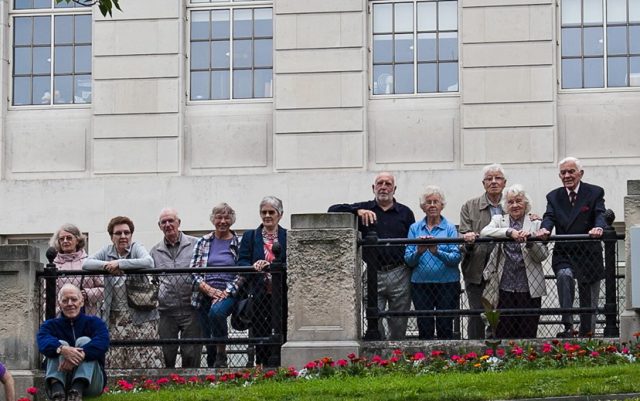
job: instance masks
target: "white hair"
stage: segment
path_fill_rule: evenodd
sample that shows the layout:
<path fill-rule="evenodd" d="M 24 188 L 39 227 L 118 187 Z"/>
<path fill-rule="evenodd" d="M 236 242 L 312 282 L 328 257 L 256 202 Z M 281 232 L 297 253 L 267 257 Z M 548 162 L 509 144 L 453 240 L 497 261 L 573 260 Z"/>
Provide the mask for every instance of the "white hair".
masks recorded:
<path fill-rule="evenodd" d="M 446 199 L 444 193 L 441 188 L 435 185 L 428 185 L 425 189 L 423 193 L 421 195 L 419 201 L 420 201 L 420 205 L 421 207 L 425 205 L 426 203 L 426 199 L 430 196 L 435 195 L 439 196 L 441 203 L 443 207 L 446 205 Z"/>
<path fill-rule="evenodd" d="M 502 165 L 497 163 L 496 163 L 485 166 L 482 170 L 483 180 L 487 173 L 494 172 L 500 172 L 506 180 L 506 174 Z"/>
<path fill-rule="evenodd" d="M 59 290 L 57 298 L 58 302 L 61 302 L 62 298 L 62 295 L 65 290 L 72 290 L 77 293 L 79 297 L 83 297 L 82 296 L 81 290 L 75 285 L 70 283 L 65 283 Z"/>
<path fill-rule="evenodd" d="M 583 169 L 582 164 L 580 160 L 574 157 L 565 157 L 565 158 L 561 160 L 558 164 L 558 168 L 561 169 L 562 164 L 570 163 L 574 163 L 578 171 L 582 171 Z"/>

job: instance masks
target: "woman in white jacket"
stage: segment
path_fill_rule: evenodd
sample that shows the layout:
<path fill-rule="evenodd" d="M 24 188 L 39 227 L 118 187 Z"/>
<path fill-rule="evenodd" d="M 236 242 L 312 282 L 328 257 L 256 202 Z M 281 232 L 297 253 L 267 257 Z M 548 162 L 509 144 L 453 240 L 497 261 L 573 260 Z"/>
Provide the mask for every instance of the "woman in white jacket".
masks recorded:
<path fill-rule="evenodd" d="M 503 208 L 508 214 L 493 216 L 491 221 L 480 233 L 481 237 L 512 238 L 514 242 L 499 243 L 495 247 L 484 270 L 486 285 L 483 297 L 499 309 L 526 308 L 541 308 L 541 296 L 546 295 L 546 288 L 542 263 L 549 255 L 547 247 L 544 243 L 526 241 L 529 237 L 534 236 L 540 225 L 540 220 L 531 221 L 527 215 L 531 208 L 530 198 L 522 186 L 517 184 L 506 189 L 503 199 Z M 503 315 L 497 327 L 496 338 L 536 338 L 540 314 L 525 314 L 523 315 Z"/>

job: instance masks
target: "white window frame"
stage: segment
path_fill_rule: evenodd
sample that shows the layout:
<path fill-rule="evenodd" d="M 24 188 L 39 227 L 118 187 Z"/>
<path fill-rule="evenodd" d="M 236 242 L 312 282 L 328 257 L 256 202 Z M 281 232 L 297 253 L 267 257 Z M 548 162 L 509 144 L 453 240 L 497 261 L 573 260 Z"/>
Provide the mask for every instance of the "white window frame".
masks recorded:
<path fill-rule="evenodd" d="M 275 29 L 274 0 L 215 0 L 211 3 L 206 0 L 186 0 L 186 34 L 185 39 L 186 43 L 185 50 L 186 54 L 185 71 L 185 80 L 186 84 L 185 88 L 186 104 L 191 105 L 250 103 L 272 103 L 275 92 Z M 247 98 L 233 98 L 233 92 L 234 73 L 233 70 L 233 11 L 237 9 L 257 9 L 260 8 L 270 8 L 272 11 L 272 66 L 271 97 Z M 229 64 L 229 99 L 209 99 L 195 100 L 191 98 L 191 11 L 219 10 L 223 10 L 226 9 L 230 11 Z M 254 66 L 251 67 L 252 75 L 255 70 Z M 254 39 L 252 35 L 252 43 Z"/>

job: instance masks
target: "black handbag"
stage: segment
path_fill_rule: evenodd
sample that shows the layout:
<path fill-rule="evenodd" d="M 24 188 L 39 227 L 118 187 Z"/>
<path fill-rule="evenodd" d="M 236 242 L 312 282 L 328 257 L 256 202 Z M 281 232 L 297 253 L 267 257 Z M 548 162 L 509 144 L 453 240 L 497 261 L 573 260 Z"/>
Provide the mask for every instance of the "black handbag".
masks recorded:
<path fill-rule="evenodd" d="M 157 308 L 158 304 L 158 293 L 159 289 L 156 280 L 147 275 L 141 274 L 128 274 L 125 283 L 126 287 L 127 303 L 130 308 L 140 311 L 150 311 Z"/>
<path fill-rule="evenodd" d="M 234 330 L 241 331 L 248 330 L 251 325 L 253 318 L 253 306 L 254 299 L 252 294 L 250 294 L 245 298 L 243 298 L 238 301 L 235 306 L 231 318 L 231 325 Z"/>

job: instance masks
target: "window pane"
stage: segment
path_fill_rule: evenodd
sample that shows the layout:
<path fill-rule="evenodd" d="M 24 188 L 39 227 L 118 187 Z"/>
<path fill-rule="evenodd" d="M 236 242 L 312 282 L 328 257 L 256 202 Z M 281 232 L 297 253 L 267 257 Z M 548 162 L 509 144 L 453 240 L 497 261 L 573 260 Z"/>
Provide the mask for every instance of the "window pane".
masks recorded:
<path fill-rule="evenodd" d="M 413 84 L 413 64 L 403 64 L 394 66 L 395 88 L 395 94 L 414 93 Z"/>
<path fill-rule="evenodd" d="M 584 0 L 584 24 L 595 23 L 603 23 L 602 9 L 603 5 L 602 0 Z"/>
<path fill-rule="evenodd" d="M 418 31 L 436 31 L 436 2 L 420 2 L 417 6 L 417 27 Z"/>
<path fill-rule="evenodd" d="M 234 70 L 233 83 L 233 99 L 248 98 L 252 98 L 252 89 L 253 85 L 252 80 L 252 70 Z"/>
<path fill-rule="evenodd" d="M 564 57 L 581 56 L 581 38 L 582 28 L 562 28 L 562 56 Z"/>
<path fill-rule="evenodd" d="M 212 99 L 230 99 L 230 71 L 213 71 L 211 74 L 211 87 Z"/>
<path fill-rule="evenodd" d="M 73 76 L 70 75 L 66 76 L 54 76 L 54 95 L 55 93 L 54 102 L 56 104 L 65 104 L 72 103 L 73 89 Z"/>
<path fill-rule="evenodd" d="M 630 0 L 629 3 L 629 22 L 640 22 L 640 2 L 636 0 Z"/>
<path fill-rule="evenodd" d="M 379 65 L 373 67 L 373 94 L 393 94 L 393 73 L 391 65 Z"/>
<path fill-rule="evenodd" d="M 395 37 L 395 62 L 409 62 L 413 61 L 413 34 L 396 34 Z"/>
<path fill-rule="evenodd" d="M 92 98 L 91 75 L 76 75 L 74 78 L 75 84 L 74 103 L 91 103 Z"/>
<path fill-rule="evenodd" d="M 50 8 L 51 6 L 51 0 L 34 0 L 34 8 Z"/>
<path fill-rule="evenodd" d="M 418 34 L 417 42 L 418 48 L 418 52 L 417 57 L 418 61 L 436 61 L 436 33 L 424 33 L 422 34 Z"/>
<path fill-rule="evenodd" d="M 33 74 L 50 74 L 51 68 L 51 60 L 50 47 L 40 47 L 36 48 L 33 48 Z"/>
<path fill-rule="evenodd" d="M 42 44 L 42 45 L 51 43 L 51 18 L 47 16 L 48 17 L 34 17 L 34 36 L 33 43 L 36 44 Z"/>
<path fill-rule="evenodd" d="M 458 91 L 458 63 L 439 63 L 439 92 L 453 92 Z"/>
<path fill-rule="evenodd" d="M 73 16 L 55 16 L 55 36 L 54 38 L 55 44 L 69 44 L 73 43 L 73 37 L 74 39 L 73 30 Z"/>
<path fill-rule="evenodd" d="M 604 81 L 603 58 L 596 58 L 592 59 L 590 58 L 588 59 L 584 59 L 584 88 L 597 88 L 604 87 Z"/>
<path fill-rule="evenodd" d="M 268 8 L 264 8 L 260 9 L 254 9 L 254 35 L 257 37 L 269 37 L 273 36 L 272 11 L 272 9 Z"/>
<path fill-rule="evenodd" d="M 202 72 L 191 72 L 190 86 L 191 100 L 202 100 L 209 99 L 209 72 L 207 71 Z"/>
<path fill-rule="evenodd" d="M 30 45 L 32 41 L 32 17 L 16 17 L 14 20 L 14 45 Z"/>
<path fill-rule="evenodd" d="M 55 60 L 54 73 L 58 74 L 73 73 L 73 46 L 55 46 Z M 71 88 L 71 83 L 69 83 L 69 87 Z"/>
<path fill-rule="evenodd" d="M 273 63 L 272 58 L 272 39 L 259 39 L 254 41 L 254 67 L 271 67 Z"/>
<path fill-rule="evenodd" d="M 608 87 L 627 87 L 627 57 L 609 57 L 608 60 L 607 83 Z"/>
<path fill-rule="evenodd" d="M 373 9 L 373 33 L 388 33 L 393 31 L 392 24 L 392 4 L 374 4 Z"/>
<path fill-rule="evenodd" d="M 603 27 L 595 27 L 593 28 L 584 28 L 584 56 L 603 55 Z"/>
<path fill-rule="evenodd" d="M 33 0 L 15 0 L 14 5 L 14 9 L 18 10 L 19 9 L 28 9 L 33 8 Z"/>
<path fill-rule="evenodd" d="M 79 15 L 75 17 L 75 43 L 91 43 L 92 32 L 91 29 L 91 15 Z"/>
<path fill-rule="evenodd" d="M 627 21 L 626 10 L 626 0 L 607 0 L 607 21 L 613 23 L 624 23 Z"/>
<path fill-rule="evenodd" d="M 458 49 L 457 32 L 446 32 L 444 33 L 440 33 L 439 38 L 439 60 L 458 60 Z"/>
<path fill-rule="evenodd" d="M 202 39 L 209 39 L 209 11 L 192 11 L 191 14 L 191 21 L 190 30 L 191 40 Z"/>
<path fill-rule="evenodd" d="M 630 42 L 629 45 L 629 49 L 630 53 L 635 54 L 636 54 L 640 53 L 640 26 L 629 26 L 629 38 Z"/>
<path fill-rule="evenodd" d="M 418 93 L 431 93 L 437 91 L 437 68 L 436 70 L 437 65 L 434 63 L 430 63 L 426 64 L 418 64 Z"/>
<path fill-rule="evenodd" d="M 233 30 L 234 34 L 234 38 L 251 37 L 253 32 L 252 25 L 252 9 L 237 9 L 233 11 L 234 19 L 234 26 Z"/>
<path fill-rule="evenodd" d="M 571 24 L 581 24 L 581 0 L 561 0 L 562 10 L 562 25 Z"/>
<path fill-rule="evenodd" d="M 252 40 L 233 40 L 233 66 L 237 68 L 238 67 L 252 67 Z"/>
<path fill-rule="evenodd" d="M 31 104 L 31 79 L 28 77 L 15 77 L 13 81 L 13 105 L 24 105 Z"/>
<path fill-rule="evenodd" d="M 91 73 L 91 46 L 87 45 L 85 46 L 75 46 L 75 63 L 74 67 L 75 73 Z"/>
<path fill-rule="evenodd" d="M 392 39 L 392 35 L 373 35 L 373 63 L 391 63 L 393 59 Z"/>
<path fill-rule="evenodd" d="M 631 57 L 630 60 L 630 86 L 632 86 L 636 87 L 640 86 L 640 57 Z"/>
<path fill-rule="evenodd" d="M 272 69 L 259 69 L 254 71 L 254 98 L 265 98 L 272 97 Z"/>
<path fill-rule="evenodd" d="M 579 59 L 567 59 L 562 61 L 562 88 L 567 89 L 578 88 L 582 88 L 582 61 Z"/>
<path fill-rule="evenodd" d="M 230 10 L 216 10 L 212 12 L 212 21 L 211 23 L 212 27 L 212 39 L 230 39 Z"/>
<path fill-rule="evenodd" d="M 397 3 L 394 7 L 394 32 L 413 32 L 413 3 Z"/>
<path fill-rule="evenodd" d="M 208 69 L 210 65 L 209 66 L 210 55 L 209 51 L 210 47 L 210 42 L 206 41 L 207 42 L 191 42 L 191 70 L 200 69 Z"/>
<path fill-rule="evenodd" d="M 34 77 L 33 80 L 32 97 L 33 95 L 33 104 L 51 104 L 51 99 L 50 76 L 44 76 L 42 77 Z"/>
<path fill-rule="evenodd" d="M 440 30 L 457 30 L 457 1 L 438 1 L 439 19 L 438 25 Z"/>
<path fill-rule="evenodd" d="M 14 65 L 14 74 L 31 74 L 32 56 L 32 51 L 30 47 L 22 48 L 14 48 L 14 59 L 13 61 Z"/>
<path fill-rule="evenodd" d="M 229 68 L 230 64 L 230 45 L 229 41 L 212 41 L 211 44 L 211 64 L 212 68 Z"/>
<path fill-rule="evenodd" d="M 609 55 L 622 54 L 627 55 L 627 45 L 626 26 L 617 26 L 613 27 L 607 27 L 607 51 Z"/>

